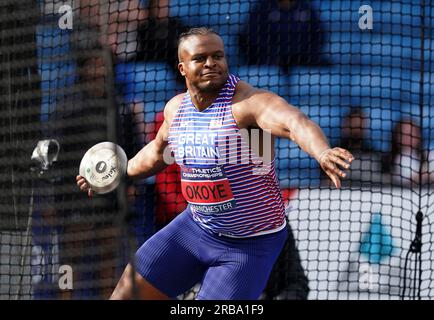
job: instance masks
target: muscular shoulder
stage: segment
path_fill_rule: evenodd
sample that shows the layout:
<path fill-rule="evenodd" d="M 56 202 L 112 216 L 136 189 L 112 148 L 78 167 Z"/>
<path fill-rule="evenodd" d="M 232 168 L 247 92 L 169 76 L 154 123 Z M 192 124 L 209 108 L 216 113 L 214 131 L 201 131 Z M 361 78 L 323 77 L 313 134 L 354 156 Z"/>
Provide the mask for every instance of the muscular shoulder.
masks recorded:
<path fill-rule="evenodd" d="M 243 81 L 238 81 L 235 92 L 232 103 L 233 103 L 232 109 L 233 115 L 237 123 L 240 128 L 248 128 L 246 127 L 256 126 L 255 116 L 257 112 L 271 104 L 275 99 L 280 99 L 277 95 L 271 92 L 264 90 L 258 89 Z"/>
<path fill-rule="evenodd" d="M 184 97 L 185 93 L 183 93 L 175 96 L 170 100 L 167 103 L 164 110 L 164 115 L 165 119 L 169 125 L 171 123 Z"/>
<path fill-rule="evenodd" d="M 274 100 L 275 99 L 279 99 L 280 97 L 274 93 L 269 91 L 256 88 L 252 86 L 248 83 L 244 81 L 239 81 L 237 84 L 233 100 L 233 103 L 244 102 L 251 103 L 249 102 L 254 102 L 258 104 L 263 103 L 270 99 Z"/>
<path fill-rule="evenodd" d="M 241 80 L 237 83 L 233 99 L 233 104 L 235 104 L 244 101 L 252 96 L 256 93 L 258 89 L 252 86 L 246 82 Z"/>

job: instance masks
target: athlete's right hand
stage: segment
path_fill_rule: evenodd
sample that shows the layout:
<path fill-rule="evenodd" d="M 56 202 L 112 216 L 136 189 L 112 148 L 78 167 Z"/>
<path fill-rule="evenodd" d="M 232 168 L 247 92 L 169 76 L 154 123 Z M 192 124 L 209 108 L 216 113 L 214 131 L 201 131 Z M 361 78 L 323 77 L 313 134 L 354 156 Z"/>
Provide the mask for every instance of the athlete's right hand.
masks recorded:
<path fill-rule="evenodd" d="M 77 185 L 83 192 L 87 192 L 88 196 L 91 197 L 93 196 L 93 191 L 92 191 L 84 177 L 80 176 L 82 175 L 77 175 L 76 177 L 76 181 Z"/>

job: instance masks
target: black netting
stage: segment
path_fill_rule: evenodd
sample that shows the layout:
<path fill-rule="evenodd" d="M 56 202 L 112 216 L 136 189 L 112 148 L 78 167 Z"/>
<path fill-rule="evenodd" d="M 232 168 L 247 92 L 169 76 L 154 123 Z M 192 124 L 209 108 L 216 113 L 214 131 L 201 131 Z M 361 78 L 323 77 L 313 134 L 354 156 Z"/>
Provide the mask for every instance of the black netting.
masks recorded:
<path fill-rule="evenodd" d="M 130 158 L 154 138 L 163 121 L 163 107 L 175 95 L 185 91 L 185 84 L 177 69 L 177 38 L 190 27 L 207 26 L 219 32 L 224 42 L 230 72 L 254 86 L 277 93 L 320 125 L 332 145 L 347 148 L 356 158 L 342 188 L 336 191 L 317 163 L 290 140 L 278 138 L 275 144 L 276 166 L 291 232 L 262 296 L 263 299 L 430 299 L 434 296 L 431 217 L 433 200 L 431 184 L 434 180 L 432 95 L 433 91 L 432 48 L 434 8 L 430 1 L 371 1 L 368 6 L 361 1 L 278 0 L 136 0 L 126 1 L 104 0 L 59 1 L 3 0 L 0 4 L 0 299 L 101 299 L 109 297 L 132 253 L 155 232 L 163 227 L 185 208 L 186 203 L 181 193 L 179 168 L 174 164 L 155 176 L 123 185 L 114 192 L 89 198 L 76 187 L 75 179 L 80 161 L 86 150 L 100 141 L 116 141 Z M 54 139 L 61 145 L 57 160 L 42 172 L 30 158 L 38 141 Z M 73 289 L 64 288 L 60 285 L 65 265 L 73 269 Z M 200 289 L 199 285 L 178 298 L 191 300 Z"/>

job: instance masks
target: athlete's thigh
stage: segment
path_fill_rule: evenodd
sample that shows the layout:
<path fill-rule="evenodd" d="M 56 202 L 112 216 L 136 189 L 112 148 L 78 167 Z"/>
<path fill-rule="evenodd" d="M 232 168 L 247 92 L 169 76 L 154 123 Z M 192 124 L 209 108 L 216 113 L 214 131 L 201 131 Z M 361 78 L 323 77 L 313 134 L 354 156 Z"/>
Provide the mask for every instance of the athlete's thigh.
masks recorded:
<path fill-rule="evenodd" d="M 202 286 L 197 298 L 199 300 L 251 300 L 259 298 L 266 285 L 269 275 L 286 239 L 287 233 L 285 229 L 274 235 L 265 236 L 265 241 L 258 240 L 244 241 L 241 245 L 236 247 L 229 245 L 228 251 L 222 256 L 208 269 L 202 282 Z"/>
<path fill-rule="evenodd" d="M 200 229 L 189 216 L 190 212 L 186 211 L 182 213 L 164 228 L 155 234 L 140 247 L 136 254 L 136 271 L 152 285 L 168 296 L 173 298 L 189 289 L 201 279 L 205 271 L 203 264 L 199 261 L 197 251 L 198 241 L 200 237 Z"/>

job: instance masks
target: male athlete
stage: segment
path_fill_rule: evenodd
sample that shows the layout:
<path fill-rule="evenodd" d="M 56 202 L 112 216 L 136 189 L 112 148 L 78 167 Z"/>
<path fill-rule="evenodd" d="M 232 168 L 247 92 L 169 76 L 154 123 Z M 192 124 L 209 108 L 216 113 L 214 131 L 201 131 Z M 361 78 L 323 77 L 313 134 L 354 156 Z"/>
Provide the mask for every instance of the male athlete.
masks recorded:
<path fill-rule="evenodd" d="M 338 189 L 345 174 L 342 170 L 348 169 L 354 156 L 342 148 L 331 148 L 321 129 L 299 110 L 275 94 L 254 88 L 228 72 L 223 42 L 218 34 L 208 28 L 194 28 L 180 36 L 178 52 L 179 58 L 179 71 L 186 79 L 187 92 L 176 96 L 167 103 L 164 112 L 165 119 L 155 139 L 128 161 L 127 175 L 132 178 L 152 176 L 167 167 L 165 149 L 169 147 L 181 169 L 181 179 L 183 195 L 189 204 L 186 210 L 142 245 L 136 254 L 135 274 L 131 265 L 127 266 L 110 299 L 163 299 L 174 298 L 198 283 L 202 284 L 197 299 L 225 300 L 230 299 L 258 299 L 266 284 L 270 273 L 287 237 L 283 204 L 274 166 L 274 153 L 267 162 L 258 153 L 265 153 L 267 148 L 273 153 L 273 144 L 260 143 L 258 152 L 251 147 L 242 132 L 257 130 L 293 140 L 305 151 L 316 159 Z M 92 193 L 83 177 L 77 175 L 77 185 L 91 197 Z M 133 290 L 133 276 L 137 290 Z"/>

